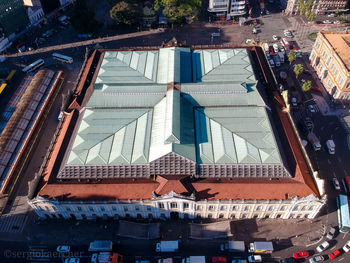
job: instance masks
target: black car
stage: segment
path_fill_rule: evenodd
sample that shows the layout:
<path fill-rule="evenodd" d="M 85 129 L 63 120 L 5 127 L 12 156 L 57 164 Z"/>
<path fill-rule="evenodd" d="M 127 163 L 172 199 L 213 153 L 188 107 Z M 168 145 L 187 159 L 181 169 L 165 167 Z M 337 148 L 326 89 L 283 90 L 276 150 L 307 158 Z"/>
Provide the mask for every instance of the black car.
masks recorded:
<path fill-rule="evenodd" d="M 312 76 L 312 75 L 309 71 L 305 70 L 302 72 L 306 75 Z"/>
<path fill-rule="evenodd" d="M 295 263 L 295 262 L 294 258 L 285 258 L 287 259 L 282 259 L 278 262 L 283 263 Z"/>

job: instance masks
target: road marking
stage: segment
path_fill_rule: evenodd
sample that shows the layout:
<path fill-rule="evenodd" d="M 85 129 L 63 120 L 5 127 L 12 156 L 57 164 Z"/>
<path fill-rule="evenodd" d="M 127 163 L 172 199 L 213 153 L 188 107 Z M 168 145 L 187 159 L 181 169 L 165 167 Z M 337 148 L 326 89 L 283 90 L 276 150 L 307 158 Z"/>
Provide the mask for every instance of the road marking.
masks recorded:
<path fill-rule="evenodd" d="M 341 258 L 337 261 L 341 261 L 344 260 L 344 256 L 343 258 Z"/>
<path fill-rule="evenodd" d="M 332 250 L 336 248 L 336 246 L 331 247 L 333 248 L 329 248 Z"/>

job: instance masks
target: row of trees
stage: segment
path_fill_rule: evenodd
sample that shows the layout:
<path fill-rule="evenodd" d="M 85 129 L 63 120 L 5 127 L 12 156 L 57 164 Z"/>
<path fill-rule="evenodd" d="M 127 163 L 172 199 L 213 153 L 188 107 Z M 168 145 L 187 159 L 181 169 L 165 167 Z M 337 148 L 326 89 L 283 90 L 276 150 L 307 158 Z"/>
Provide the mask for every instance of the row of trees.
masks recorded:
<path fill-rule="evenodd" d="M 77 0 L 73 11 L 71 14 L 71 21 L 72 25 L 78 32 L 85 33 L 94 33 L 99 27 L 100 26 L 98 22 L 94 19 L 95 13 L 93 9 L 88 8 L 86 4 L 86 0 Z"/>
<path fill-rule="evenodd" d="M 302 64 L 296 64 L 294 67 L 294 73 L 295 73 L 297 78 L 300 77 L 298 76 L 304 72 L 304 68 Z M 310 90 L 312 86 L 312 82 L 310 81 L 305 81 L 302 85 L 302 89 L 305 93 L 306 92 Z M 288 59 L 290 63 L 290 64 L 296 60 L 297 56 L 297 55 L 296 51 L 292 50 L 288 55 Z"/>
<path fill-rule="evenodd" d="M 197 18 L 199 13 L 202 1 L 200 0 L 154 0 L 154 7 L 156 11 L 162 11 L 172 25 L 175 23 L 183 23 L 186 18 L 193 20 Z M 110 17 L 118 23 L 122 24 L 129 25 L 135 24 L 139 22 L 141 15 L 141 8 L 137 0 L 122 0 L 112 7 L 110 11 Z"/>
<path fill-rule="evenodd" d="M 297 5 L 298 8 L 301 15 L 305 15 L 308 21 L 314 21 L 316 17 L 316 15 L 313 11 L 312 13 L 313 0 L 298 0 Z"/>

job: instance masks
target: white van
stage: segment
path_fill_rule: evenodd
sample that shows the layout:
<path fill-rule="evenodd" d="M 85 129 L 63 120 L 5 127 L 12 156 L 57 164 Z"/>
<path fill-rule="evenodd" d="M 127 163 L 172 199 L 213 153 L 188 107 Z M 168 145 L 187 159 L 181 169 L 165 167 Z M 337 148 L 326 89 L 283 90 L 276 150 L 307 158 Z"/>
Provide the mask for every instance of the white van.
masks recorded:
<path fill-rule="evenodd" d="M 335 144 L 333 140 L 328 140 L 327 139 L 326 144 L 329 154 L 333 154 L 331 155 L 335 154 Z"/>

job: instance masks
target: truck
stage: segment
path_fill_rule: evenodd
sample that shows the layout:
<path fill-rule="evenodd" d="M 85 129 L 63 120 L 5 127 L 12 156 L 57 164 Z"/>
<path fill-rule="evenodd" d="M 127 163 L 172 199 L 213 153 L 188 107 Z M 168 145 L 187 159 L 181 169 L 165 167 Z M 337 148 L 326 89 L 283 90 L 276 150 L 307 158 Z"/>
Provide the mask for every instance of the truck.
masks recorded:
<path fill-rule="evenodd" d="M 245 251 L 245 246 L 244 241 L 229 241 L 220 245 L 220 250 L 222 251 L 226 251 L 236 253 L 244 253 Z"/>
<path fill-rule="evenodd" d="M 284 53 L 282 52 L 278 52 L 278 55 L 280 59 L 281 63 L 284 63 Z"/>
<path fill-rule="evenodd" d="M 261 253 L 265 254 L 272 253 L 274 249 L 273 248 L 273 243 L 271 242 L 255 241 L 257 242 L 249 243 L 248 252 L 251 253 Z"/>
<path fill-rule="evenodd" d="M 308 141 L 311 143 L 315 151 L 321 150 L 321 146 L 320 142 L 318 138 L 315 134 L 316 133 L 310 132 L 307 136 Z"/>
<path fill-rule="evenodd" d="M 156 252 L 174 252 L 178 251 L 179 247 L 179 241 L 177 240 L 173 241 L 161 241 L 156 244 Z"/>
<path fill-rule="evenodd" d="M 206 261 L 205 256 L 191 256 L 187 258 L 183 258 L 182 260 L 182 263 L 206 263 Z"/>
<path fill-rule="evenodd" d="M 328 149 L 329 154 L 333 154 L 331 155 L 335 154 L 335 144 L 333 140 L 327 140 L 326 143 L 326 145 Z"/>
<path fill-rule="evenodd" d="M 92 242 L 91 241 L 88 251 L 91 252 L 108 252 L 112 251 L 113 243 L 112 241 L 108 240 L 96 240 Z"/>

